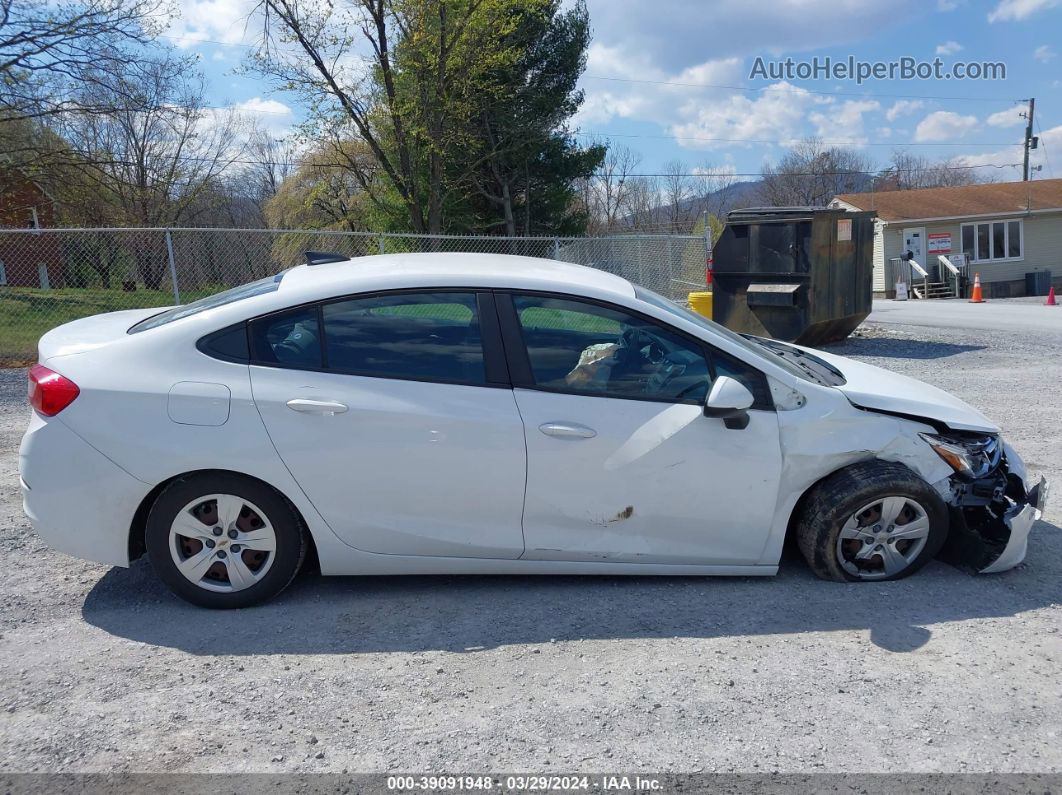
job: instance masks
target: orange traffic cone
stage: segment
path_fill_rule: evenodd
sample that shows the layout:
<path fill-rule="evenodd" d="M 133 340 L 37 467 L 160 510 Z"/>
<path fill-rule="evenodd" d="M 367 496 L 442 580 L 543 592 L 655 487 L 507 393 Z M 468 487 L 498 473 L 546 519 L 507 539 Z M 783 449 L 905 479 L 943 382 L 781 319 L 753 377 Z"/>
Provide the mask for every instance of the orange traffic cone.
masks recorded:
<path fill-rule="evenodd" d="M 1050 306 L 1054 306 L 1058 305 L 1056 301 L 1055 288 L 1052 286 L 1049 291 L 1045 305 Z"/>
<path fill-rule="evenodd" d="M 982 290 L 979 273 L 975 273 L 975 280 L 971 297 L 968 302 L 975 303 L 981 303 L 985 302 L 982 295 Z"/>

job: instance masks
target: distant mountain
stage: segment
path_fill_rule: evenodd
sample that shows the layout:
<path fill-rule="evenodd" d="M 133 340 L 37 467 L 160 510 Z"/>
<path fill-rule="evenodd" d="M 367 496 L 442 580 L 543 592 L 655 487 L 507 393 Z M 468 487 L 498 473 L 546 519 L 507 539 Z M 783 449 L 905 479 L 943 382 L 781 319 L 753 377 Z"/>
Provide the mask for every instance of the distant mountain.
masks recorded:
<path fill-rule="evenodd" d="M 756 197 L 761 181 L 737 182 L 708 194 L 707 197 L 694 197 L 680 203 L 681 214 L 693 219 L 692 226 L 696 225 L 706 205 L 710 211 L 718 215 L 724 221 L 726 213 L 731 210 L 757 204 Z M 624 224 L 634 228 L 662 230 L 675 213 L 671 212 L 672 204 L 660 205 L 645 213 L 628 215 L 623 218 Z"/>

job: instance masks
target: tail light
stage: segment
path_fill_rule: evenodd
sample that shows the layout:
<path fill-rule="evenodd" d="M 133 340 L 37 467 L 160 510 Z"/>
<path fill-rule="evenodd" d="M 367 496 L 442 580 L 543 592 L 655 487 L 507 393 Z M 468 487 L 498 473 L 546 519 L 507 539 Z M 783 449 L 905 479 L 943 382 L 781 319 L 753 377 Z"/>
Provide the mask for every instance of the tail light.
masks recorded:
<path fill-rule="evenodd" d="M 706 260 L 706 269 L 705 274 L 706 286 L 712 286 L 713 282 L 713 271 L 714 263 L 712 255 L 710 251 Z"/>
<path fill-rule="evenodd" d="M 36 411 L 46 416 L 54 416 L 71 404 L 79 396 L 80 390 L 75 383 L 63 376 L 40 364 L 36 364 L 29 371 L 28 395 L 30 403 Z"/>

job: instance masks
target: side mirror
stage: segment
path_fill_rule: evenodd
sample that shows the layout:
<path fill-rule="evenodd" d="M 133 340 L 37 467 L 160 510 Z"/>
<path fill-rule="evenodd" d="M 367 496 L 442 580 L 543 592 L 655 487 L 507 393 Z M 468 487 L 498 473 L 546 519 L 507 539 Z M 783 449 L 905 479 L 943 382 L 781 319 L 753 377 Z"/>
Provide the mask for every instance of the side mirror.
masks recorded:
<path fill-rule="evenodd" d="M 727 429 L 744 429 L 749 423 L 748 409 L 754 404 L 754 396 L 745 386 L 735 379 L 728 376 L 720 376 L 713 384 L 703 409 L 704 416 L 723 419 Z"/>

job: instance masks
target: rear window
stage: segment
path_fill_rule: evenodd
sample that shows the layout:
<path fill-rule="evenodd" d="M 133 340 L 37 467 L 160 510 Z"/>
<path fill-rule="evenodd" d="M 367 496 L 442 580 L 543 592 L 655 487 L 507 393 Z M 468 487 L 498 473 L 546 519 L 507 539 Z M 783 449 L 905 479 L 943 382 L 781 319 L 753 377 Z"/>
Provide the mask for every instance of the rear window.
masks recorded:
<path fill-rule="evenodd" d="M 251 297 L 275 291 L 279 288 L 283 273 L 272 276 L 205 297 L 193 302 L 163 311 L 137 323 L 127 331 L 131 334 L 149 330 L 192 315 Z"/>

